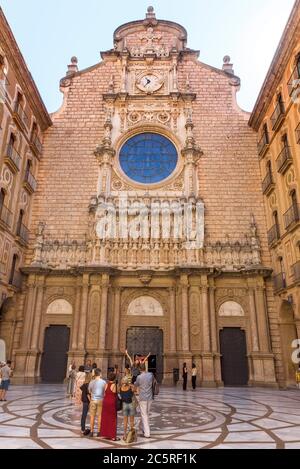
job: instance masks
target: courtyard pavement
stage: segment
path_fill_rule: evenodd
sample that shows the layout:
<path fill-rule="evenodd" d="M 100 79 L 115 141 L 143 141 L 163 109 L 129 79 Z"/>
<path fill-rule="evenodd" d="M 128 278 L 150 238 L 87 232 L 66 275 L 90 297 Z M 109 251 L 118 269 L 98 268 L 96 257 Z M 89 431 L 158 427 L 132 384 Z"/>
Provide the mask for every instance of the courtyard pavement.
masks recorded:
<path fill-rule="evenodd" d="M 159 396 L 154 400 L 151 416 L 151 437 L 148 441 L 140 437 L 130 448 L 155 449 L 266 449 L 300 449 L 300 390 L 280 391 L 276 390 L 252 388 L 198 389 L 194 392 L 190 390 L 184 392 L 179 388 L 161 388 Z M 95 438 L 82 437 L 80 433 L 80 422 L 81 410 L 71 403 L 65 395 L 65 385 L 36 385 L 34 386 L 11 386 L 8 396 L 8 402 L 0 402 L 0 449 L 39 449 L 43 448 L 66 449 L 108 449 L 126 447 L 124 442 L 111 442 Z M 122 418 L 119 412 L 118 417 L 119 436 L 122 436 Z"/>

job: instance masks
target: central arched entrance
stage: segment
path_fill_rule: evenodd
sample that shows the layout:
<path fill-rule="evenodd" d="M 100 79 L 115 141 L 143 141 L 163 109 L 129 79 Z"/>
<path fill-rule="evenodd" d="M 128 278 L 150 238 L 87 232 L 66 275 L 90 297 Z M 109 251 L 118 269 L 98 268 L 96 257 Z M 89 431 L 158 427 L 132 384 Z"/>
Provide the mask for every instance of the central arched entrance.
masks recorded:
<path fill-rule="evenodd" d="M 148 370 L 154 373 L 159 383 L 161 383 L 163 379 L 163 331 L 156 327 L 130 327 L 127 331 L 126 343 L 128 352 L 130 356 L 134 356 L 135 354 L 139 354 L 145 356 L 151 353 L 148 362 Z"/>

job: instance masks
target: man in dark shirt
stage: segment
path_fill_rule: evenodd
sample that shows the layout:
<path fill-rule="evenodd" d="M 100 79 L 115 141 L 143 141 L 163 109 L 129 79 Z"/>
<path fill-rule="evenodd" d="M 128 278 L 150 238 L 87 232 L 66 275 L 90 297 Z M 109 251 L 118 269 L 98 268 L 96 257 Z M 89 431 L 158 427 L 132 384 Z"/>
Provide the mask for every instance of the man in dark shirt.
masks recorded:
<path fill-rule="evenodd" d="M 86 377 L 85 382 L 80 388 L 82 392 L 82 397 L 81 397 L 83 408 L 82 407 L 81 427 L 81 431 L 84 436 L 85 436 L 89 435 L 90 431 L 89 429 L 86 429 L 86 420 L 89 409 L 90 400 L 89 389 L 88 389 L 90 381 L 90 374 L 87 374 Z"/>

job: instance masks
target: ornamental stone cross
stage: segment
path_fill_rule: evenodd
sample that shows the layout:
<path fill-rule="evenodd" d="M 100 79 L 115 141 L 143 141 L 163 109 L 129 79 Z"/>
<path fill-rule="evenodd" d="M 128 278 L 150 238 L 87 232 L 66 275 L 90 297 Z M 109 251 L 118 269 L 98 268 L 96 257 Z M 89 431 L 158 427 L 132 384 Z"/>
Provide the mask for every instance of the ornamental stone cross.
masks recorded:
<path fill-rule="evenodd" d="M 154 41 L 160 41 L 162 37 L 162 35 L 154 33 L 154 29 L 151 27 L 149 27 L 146 34 L 141 34 L 140 37 L 142 44 L 145 40 L 147 41 L 146 48 L 152 49 L 154 44 L 153 45 Z"/>

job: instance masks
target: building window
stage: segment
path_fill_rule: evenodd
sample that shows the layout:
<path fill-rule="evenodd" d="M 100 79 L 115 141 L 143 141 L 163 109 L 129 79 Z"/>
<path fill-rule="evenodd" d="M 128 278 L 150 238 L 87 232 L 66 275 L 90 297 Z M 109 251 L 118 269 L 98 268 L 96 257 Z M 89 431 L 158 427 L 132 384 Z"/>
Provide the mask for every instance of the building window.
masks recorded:
<path fill-rule="evenodd" d="M 274 224 L 276 232 L 277 238 L 278 239 L 280 239 L 280 227 L 278 213 L 276 210 L 273 214 Z"/>
<path fill-rule="evenodd" d="M 17 236 L 20 236 L 21 232 L 22 224 L 23 226 L 24 211 L 22 210 L 20 210 L 17 226 L 17 233 L 16 231 Z"/>
<path fill-rule="evenodd" d="M 265 144 L 268 145 L 269 143 L 269 135 L 267 123 L 265 123 L 263 127 L 263 136 Z"/>
<path fill-rule="evenodd" d="M 12 260 L 11 270 L 9 280 L 9 285 L 13 285 L 16 269 L 17 259 L 18 261 L 18 257 L 15 253 Z"/>
<path fill-rule="evenodd" d="M 161 135 L 153 133 L 143 133 L 134 136 L 127 141 L 121 149 L 119 157 L 120 165 L 125 174 L 131 179 L 136 182 L 144 184 L 152 184 L 160 182 L 164 180 L 170 176 L 176 168 L 178 160 L 178 156 L 177 151 L 173 143 L 167 138 Z"/>
<path fill-rule="evenodd" d="M 0 194 L 0 216 L 2 211 L 2 210 L 4 206 L 5 198 L 6 195 L 4 189 L 1 189 Z"/>

